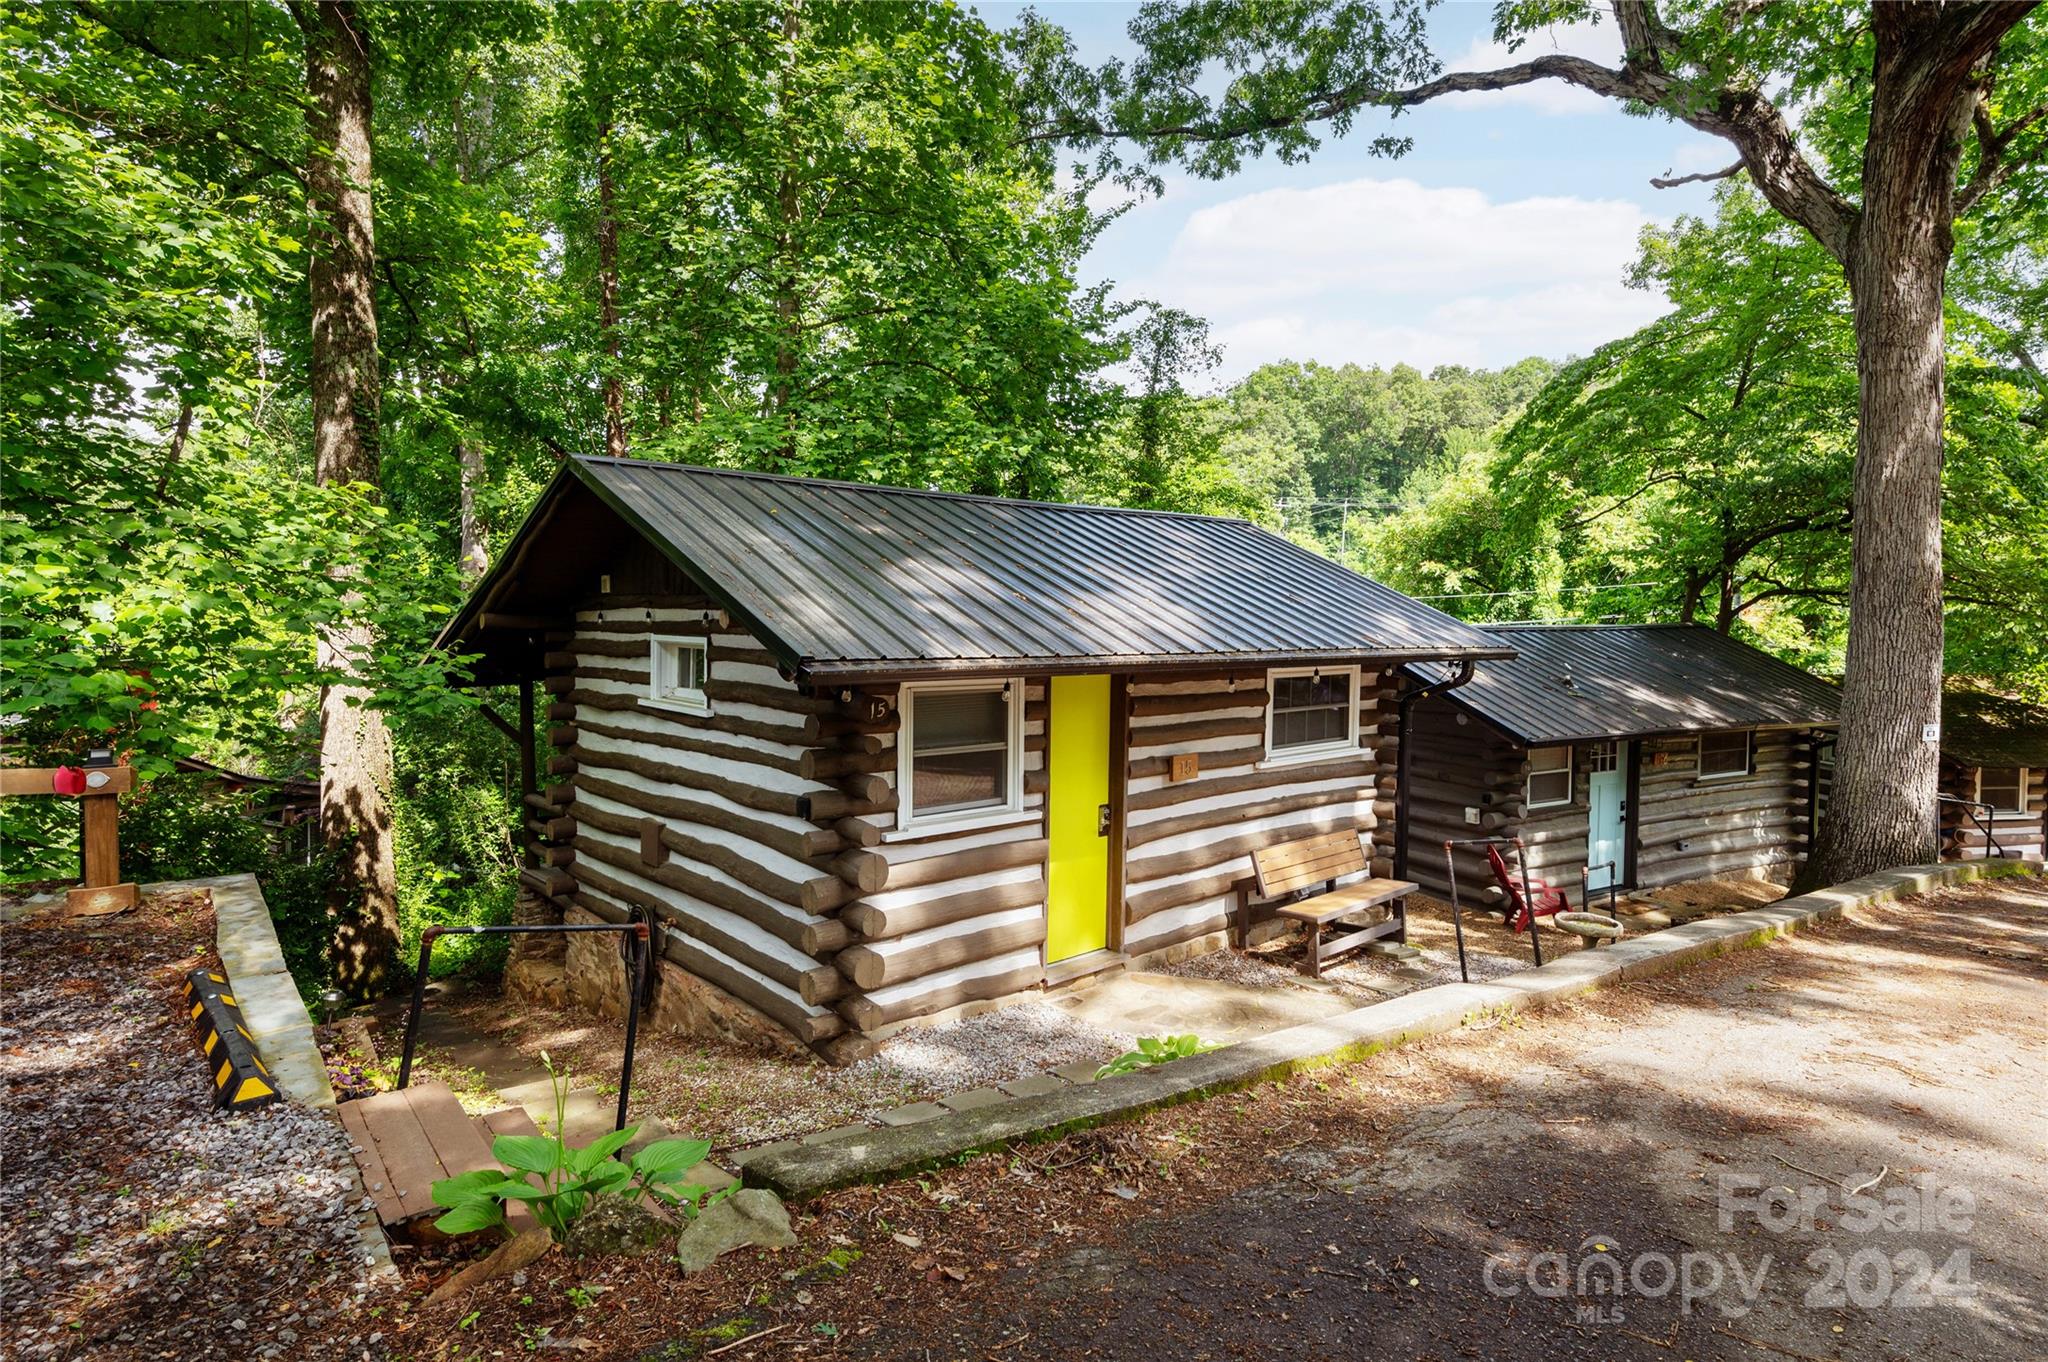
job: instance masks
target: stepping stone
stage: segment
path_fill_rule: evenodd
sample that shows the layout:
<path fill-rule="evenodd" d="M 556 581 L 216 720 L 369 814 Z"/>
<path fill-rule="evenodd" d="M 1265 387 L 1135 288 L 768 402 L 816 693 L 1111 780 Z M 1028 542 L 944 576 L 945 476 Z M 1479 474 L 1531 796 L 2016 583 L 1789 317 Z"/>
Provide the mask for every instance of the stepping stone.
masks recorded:
<path fill-rule="evenodd" d="M 1401 943 L 1388 941 L 1374 941 L 1361 948 L 1363 953 L 1384 958 L 1403 960 L 1412 960 L 1420 957 L 1422 953 L 1419 949 Z"/>
<path fill-rule="evenodd" d="M 1078 1061 L 1053 1069 L 1052 1074 L 1070 1084 L 1083 1085 L 1095 1082 L 1097 1074 L 1102 1064 L 1096 1061 Z"/>
<path fill-rule="evenodd" d="M 1047 1073 L 999 1084 L 999 1088 L 1012 1097 L 1019 1098 L 1039 1096 L 1062 1090 L 1068 1084 L 1057 1076 Z"/>
<path fill-rule="evenodd" d="M 871 1128 L 862 1124 L 839 1127 L 811 1133 L 799 1137 L 798 1143 L 807 1146 L 815 1146 L 835 1143 L 871 1134 Z"/>
<path fill-rule="evenodd" d="M 876 1117 L 884 1126 L 895 1127 L 911 1125 L 938 1118 L 947 1114 L 947 1110 L 934 1102 L 923 1101 L 883 1111 Z"/>
<path fill-rule="evenodd" d="M 1009 1099 L 1004 1093 L 994 1087 L 988 1087 L 937 1098 L 939 1104 L 951 1111 L 958 1112 L 985 1108 L 1003 1103 Z"/>

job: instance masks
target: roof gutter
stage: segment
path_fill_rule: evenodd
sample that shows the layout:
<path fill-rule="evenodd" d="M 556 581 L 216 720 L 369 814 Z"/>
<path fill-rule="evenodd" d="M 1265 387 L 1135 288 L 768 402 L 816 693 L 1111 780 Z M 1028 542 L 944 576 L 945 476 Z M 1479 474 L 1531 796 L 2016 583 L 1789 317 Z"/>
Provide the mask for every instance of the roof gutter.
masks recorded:
<path fill-rule="evenodd" d="M 818 689 L 857 688 L 866 685 L 979 676 L 1050 675 L 1115 673 L 1204 676 L 1236 668 L 1254 670 L 1280 666 L 1371 664 L 1391 667 L 1418 661 L 1457 662 L 1468 671 L 1474 659 L 1510 659 L 1517 655 L 1511 647 L 1428 650 L 1271 651 L 1193 654 L 991 658 L 943 660 L 810 661 L 796 668 L 796 683 Z"/>
<path fill-rule="evenodd" d="M 1412 708 L 1418 701 L 1462 687 L 1473 678 L 1475 662 L 1469 658 L 1462 660 L 1457 671 L 1452 677 L 1410 688 L 1398 698 L 1396 822 L 1393 879 L 1405 879 L 1408 865 L 1410 802 L 1410 724 Z"/>

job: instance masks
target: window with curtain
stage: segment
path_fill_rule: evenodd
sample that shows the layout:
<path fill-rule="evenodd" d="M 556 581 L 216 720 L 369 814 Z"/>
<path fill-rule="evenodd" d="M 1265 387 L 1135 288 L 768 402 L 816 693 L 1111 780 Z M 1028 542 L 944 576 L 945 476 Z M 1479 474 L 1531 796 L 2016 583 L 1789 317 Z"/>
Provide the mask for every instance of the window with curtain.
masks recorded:
<path fill-rule="evenodd" d="M 2026 768 L 1982 768 L 1979 773 L 1978 799 L 2000 812 L 2026 812 Z"/>
<path fill-rule="evenodd" d="M 1570 804 L 1573 792 L 1572 767 L 1572 745 L 1532 747 L 1529 751 L 1530 770 L 1527 779 L 1527 801 L 1532 808 Z"/>
<path fill-rule="evenodd" d="M 909 818 L 913 820 L 1015 806 L 1018 782 L 1013 709 L 1022 686 L 1010 681 L 967 686 L 907 687 L 904 742 L 908 756 Z"/>
<path fill-rule="evenodd" d="M 1703 779 L 1726 778 L 1748 774 L 1751 768 L 1751 733 L 1745 732 L 1705 734 L 1699 740 L 1699 776 Z"/>
<path fill-rule="evenodd" d="M 1357 739 L 1357 695 L 1358 673 L 1356 668 L 1273 672 L 1270 678 L 1268 757 L 1286 756 L 1326 750 L 1333 751 L 1355 746 Z"/>

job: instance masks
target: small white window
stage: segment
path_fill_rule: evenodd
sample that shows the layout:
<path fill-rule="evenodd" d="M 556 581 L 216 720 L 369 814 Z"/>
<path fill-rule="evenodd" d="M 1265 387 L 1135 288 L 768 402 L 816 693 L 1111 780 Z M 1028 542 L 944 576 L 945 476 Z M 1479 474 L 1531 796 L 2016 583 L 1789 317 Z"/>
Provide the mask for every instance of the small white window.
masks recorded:
<path fill-rule="evenodd" d="M 1568 744 L 1530 748 L 1529 753 L 1529 773 L 1527 779 L 1527 802 L 1533 808 L 1570 804 L 1573 795 L 1572 746 Z"/>
<path fill-rule="evenodd" d="M 1022 681 L 1006 680 L 951 683 L 906 683 L 898 700 L 902 715 L 898 784 L 903 828 L 1021 809 Z"/>
<path fill-rule="evenodd" d="M 650 702 L 661 706 L 697 713 L 710 713 L 710 707 L 705 691 L 705 684 L 708 673 L 708 658 L 706 640 L 699 638 L 656 638 L 650 641 Z"/>
<path fill-rule="evenodd" d="M 2028 768 L 1981 768 L 1978 775 L 1978 801 L 1990 805 L 1995 812 L 2026 813 L 2027 809 Z"/>
<path fill-rule="evenodd" d="M 1698 741 L 1699 778 L 1703 780 L 1732 778 L 1749 774 L 1751 770 L 1752 734 L 1746 731 L 1703 735 Z"/>
<path fill-rule="evenodd" d="M 1344 753 L 1358 747 L 1358 667 L 1280 669 L 1269 674 L 1271 700 L 1268 707 L 1267 758 L 1291 759 Z"/>

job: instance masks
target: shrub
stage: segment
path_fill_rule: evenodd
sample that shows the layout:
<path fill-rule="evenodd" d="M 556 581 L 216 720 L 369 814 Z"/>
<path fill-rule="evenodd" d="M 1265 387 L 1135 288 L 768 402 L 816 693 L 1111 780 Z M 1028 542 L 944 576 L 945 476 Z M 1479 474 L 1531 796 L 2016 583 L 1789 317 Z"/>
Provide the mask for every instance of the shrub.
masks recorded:
<path fill-rule="evenodd" d="M 652 1142 L 624 1163 L 612 1157 L 638 1134 L 635 1126 L 613 1132 L 581 1148 L 571 1148 L 557 1135 L 498 1135 L 491 1150 L 501 1169 L 480 1169 L 435 1182 L 430 1190 L 434 1203 L 451 1209 L 434 1222 L 436 1229 L 454 1235 L 503 1225 L 507 1202 L 522 1201 L 557 1243 L 599 1197 L 622 1196 L 635 1201 L 646 1195 L 687 1217 L 727 1194 L 730 1188 L 707 1197 L 708 1188 L 685 1179 L 710 1151 L 709 1141 L 673 1139 Z M 545 1052 L 540 1056 L 550 1075 L 555 1107 L 554 1131 L 563 1129 L 568 1081 Z"/>
<path fill-rule="evenodd" d="M 1191 1033 L 1160 1038 L 1143 1037 L 1138 1040 L 1138 1048 L 1124 1054 L 1104 1065 L 1097 1071 L 1097 1079 L 1157 1065 L 1222 1048 L 1221 1043 L 1204 1041 Z"/>

